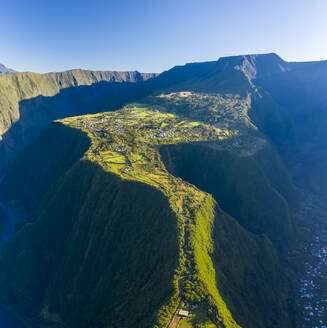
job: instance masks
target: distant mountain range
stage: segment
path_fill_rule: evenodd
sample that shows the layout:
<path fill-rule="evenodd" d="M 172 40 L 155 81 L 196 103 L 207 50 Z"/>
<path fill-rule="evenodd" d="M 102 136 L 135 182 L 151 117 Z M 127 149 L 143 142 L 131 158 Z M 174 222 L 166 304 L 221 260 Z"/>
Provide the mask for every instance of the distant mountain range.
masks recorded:
<path fill-rule="evenodd" d="M 4 65 L 2 64 L 0 64 L 0 74 L 5 74 L 17 72 L 15 70 L 8 68 Z"/>

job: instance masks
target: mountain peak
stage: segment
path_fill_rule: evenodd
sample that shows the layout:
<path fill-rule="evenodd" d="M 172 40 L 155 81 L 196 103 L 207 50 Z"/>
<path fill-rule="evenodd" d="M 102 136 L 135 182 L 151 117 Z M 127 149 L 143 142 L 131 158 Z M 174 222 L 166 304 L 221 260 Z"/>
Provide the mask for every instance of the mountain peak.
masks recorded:
<path fill-rule="evenodd" d="M 291 67 L 289 63 L 285 61 L 275 53 L 268 53 L 266 54 L 254 54 L 224 57 L 219 58 L 218 62 L 226 68 L 232 68 L 240 70 L 250 79 L 255 79 L 291 70 Z"/>
<path fill-rule="evenodd" d="M 15 70 L 8 68 L 4 65 L 0 63 L 0 74 L 5 74 L 17 72 Z"/>
<path fill-rule="evenodd" d="M 281 57 L 278 54 L 274 53 L 264 53 L 262 54 L 246 54 L 242 55 L 224 56 L 219 58 L 219 60 L 240 60 L 245 58 L 254 60 L 257 59 L 276 60 L 283 61 Z"/>

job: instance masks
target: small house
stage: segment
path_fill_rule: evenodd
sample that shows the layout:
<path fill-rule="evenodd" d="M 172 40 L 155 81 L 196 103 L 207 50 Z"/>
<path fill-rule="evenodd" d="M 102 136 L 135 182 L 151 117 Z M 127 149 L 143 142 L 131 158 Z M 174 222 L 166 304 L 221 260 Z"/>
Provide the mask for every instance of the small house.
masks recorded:
<path fill-rule="evenodd" d="M 188 317 L 189 316 L 189 312 L 185 310 L 181 309 L 180 308 L 179 315 L 183 317 Z"/>

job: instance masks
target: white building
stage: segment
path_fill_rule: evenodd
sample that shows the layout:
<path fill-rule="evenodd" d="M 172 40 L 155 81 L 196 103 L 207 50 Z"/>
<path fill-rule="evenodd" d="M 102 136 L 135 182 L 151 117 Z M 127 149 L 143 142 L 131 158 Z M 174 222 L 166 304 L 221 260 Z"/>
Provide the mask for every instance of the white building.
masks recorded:
<path fill-rule="evenodd" d="M 180 308 L 179 315 L 183 317 L 188 317 L 189 316 L 189 312 L 185 310 L 181 309 Z"/>

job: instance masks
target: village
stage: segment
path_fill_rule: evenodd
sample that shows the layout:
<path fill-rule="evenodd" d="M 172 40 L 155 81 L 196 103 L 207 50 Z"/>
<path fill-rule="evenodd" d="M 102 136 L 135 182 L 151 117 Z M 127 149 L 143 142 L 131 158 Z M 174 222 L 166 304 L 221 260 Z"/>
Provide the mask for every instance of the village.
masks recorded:
<path fill-rule="evenodd" d="M 158 104 L 152 100 L 141 104 L 131 104 L 118 111 L 95 114 L 64 119 L 61 121 L 86 132 L 92 141 L 91 146 L 84 156 L 90 160 L 100 164 L 106 170 L 118 175 L 123 179 L 132 180 L 148 184 L 162 191 L 168 198 L 172 209 L 178 215 L 180 228 L 184 233 L 182 238 L 188 238 L 194 224 L 191 218 L 190 213 L 201 206 L 209 196 L 205 193 L 199 190 L 192 185 L 170 174 L 161 160 L 159 150 L 162 145 L 205 142 L 208 147 L 235 152 L 240 156 L 249 156 L 264 147 L 266 142 L 251 125 L 247 124 L 246 101 L 233 97 L 213 95 L 186 94 L 181 100 L 191 99 L 191 106 L 187 101 L 184 111 L 179 106 L 174 107 L 175 97 L 179 99 L 179 95 L 168 98 L 168 102 Z M 179 303 L 175 305 L 174 310 L 171 314 L 167 328 L 212 328 L 217 327 L 208 316 L 209 307 L 206 301 L 194 300 L 194 296 L 198 292 L 194 286 L 186 292 L 185 286 L 180 284 L 181 280 L 187 277 L 188 283 L 197 286 L 193 279 L 200 279 L 189 273 L 190 268 L 183 259 L 178 270 L 183 276 L 175 275 L 178 282 Z M 189 248 L 183 240 L 182 255 L 191 253 Z M 193 101 L 198 107 L 198 101 L 203 105 L 200 110 L 193 108 Z M 221 311 L 225 313 L 227 309 L 218 309 L 215 317 L 219 316 Z M 220 114 L 221 119 L 217 119 L 217 110 Z"/>
<path fill-rule="evenodd" d="M 154 97 L 148 97 L 146 101 L 150 104 L 154 104 L 165 109 L 167 111 L 173 113 L 177 113 L 193 120 L 200 120 L 211 125 L 213 125 L 220 129 L 227 129 L 233 131 L 239 131 L 249 133 L 249 128 L 253 127 L 248 116 L 248 110 L 250 106 L 250 99 L 247 97 L 242 99 L 240 96 L 234 95 L 211 94 L 190 92 L 174 92 L 172 93 L 164 94 Z"/>
<path fill-rule="evenodd" d="M 153 159 L 153 151 L 146 145 L 157 146 L 164 144 L 171 144 L 181 142 L 208 141 L 228 138 L 229 134 L 227 132 L 200 122 L 190 122 L 182 120 L 173 114 L 160 112 L 155 107 L 150 110 L 140 107 L 127 107 L 120 111 L 88 117 L 79 118 L 76 123 L 89 133 L 91 133 L 93 138 L 97 141 L 97 146 L 92 149 L 94 156 L 101 155 L 107 165 L 114 167 L 122 173 L 126 173 L 135 171 L 134 165 L 143 165 L 151 163 Z"/>

